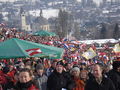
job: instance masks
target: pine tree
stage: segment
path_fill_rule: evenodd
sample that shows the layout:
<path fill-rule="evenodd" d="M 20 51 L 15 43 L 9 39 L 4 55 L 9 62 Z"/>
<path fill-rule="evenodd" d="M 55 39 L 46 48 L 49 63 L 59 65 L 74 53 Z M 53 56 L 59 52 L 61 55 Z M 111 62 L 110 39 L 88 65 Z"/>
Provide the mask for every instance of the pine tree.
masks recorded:
<path fill-rule="evenodd" d="M 119 33 L 119 27 L 118 23 L 116 23 L 113 33 L 113 38 L 116 39 L 116 40 L 120 38 L 120 33 L 119 35 L 120 31 Z"/>
<path fill-rule="evenodd" d="M 106 34 L 107 30 L 105 26 L 106 25 L 102 23 L 102 27 L 100 31 L 100 39 L 106 39 L 107 38 L 106 36 L 107 32 Z"/>

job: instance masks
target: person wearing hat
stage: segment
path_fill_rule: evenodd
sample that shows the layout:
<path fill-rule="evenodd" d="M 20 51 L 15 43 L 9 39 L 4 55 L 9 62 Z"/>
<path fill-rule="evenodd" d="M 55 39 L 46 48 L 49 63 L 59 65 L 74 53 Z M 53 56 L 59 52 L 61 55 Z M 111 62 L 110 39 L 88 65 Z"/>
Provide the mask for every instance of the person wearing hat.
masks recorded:
<path fill-rule="evenodd" d="M 79 67 L 75 67 L 71 69 L 71 75 L 73 76 L 73 80 L 74 80 L 76 85 L 75 86 L 73 89 L 74 90 L 84 90 L 85 83 L 80 79 L 80 71 Z"/>
<path fill-rule="evenodd" d="M 113 65 L 113 69 L 109 71 L 107 75 L 108 75 L 108 76 L 113 82 L 115 86 L 116 90 L 120 90 L 120 61 L 114 61 L 112 67 Z"/>
<path fill-rule="evenodd" d="M 35 81 L 37 86 L 39 89 L 40 90 L 47 90 L 47 81 L 48 77 L 45 75 L 44 70 L 44 66 L 41 64 L 39 64 L 37 65 L 35 71 L 36 69 L 37 75 L 35 77 Z"/>
<path fill-rule="evenodd" d="M 58 61 L 60 62 L 57 62 L 55 69 L 52 74 L 48 77 L 47 85 L 47 89 L 50 90 L 61 90 L 66 89 L 64 90 L 68 89 L 66 90 L 72 90 L 74 86 L 73 82 L 71 81 L 69 80 L 71 80 L 64 70 L 64 63 L 62 61 Z"/>

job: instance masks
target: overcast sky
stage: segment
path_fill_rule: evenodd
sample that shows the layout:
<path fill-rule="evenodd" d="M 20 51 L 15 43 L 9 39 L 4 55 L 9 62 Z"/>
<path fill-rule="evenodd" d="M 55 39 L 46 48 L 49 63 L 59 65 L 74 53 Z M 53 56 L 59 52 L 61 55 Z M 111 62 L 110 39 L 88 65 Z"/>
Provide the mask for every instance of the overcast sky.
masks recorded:
<path fill-rule="evenodd" d="M 99 3 L 103 0 L 92 0 L 95 1 L 97 3 Z M 16 1 L 14 0 L 0 0 L 1 1 L 5 1 L 3 2 L 8 1 Z M 80 1 L 82 0 L 77 0 Z M 111 0 L 107 0 L 109 1 Z"/>

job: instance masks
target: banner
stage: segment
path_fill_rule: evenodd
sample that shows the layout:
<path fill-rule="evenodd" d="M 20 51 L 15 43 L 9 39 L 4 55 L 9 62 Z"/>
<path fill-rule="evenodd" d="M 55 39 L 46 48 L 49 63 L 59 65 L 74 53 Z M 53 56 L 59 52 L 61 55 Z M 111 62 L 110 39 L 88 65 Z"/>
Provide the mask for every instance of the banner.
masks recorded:
<path fill-rule="evenodd" d="M 86 58 L 87 60 L 90 59 L 94 58 L 96 56 L 96 52 L 91 48 L 90 47 L 87 51 L 82 54 L 82 56 Z"/>
<path fill-rule="evenodd" d="M 114 52 L 116 53 L 120 53 L 120 45 L 119 44 L 115 44 L 114 48 L 113 49 Z"/>
<path fill-rule="evenodd" d="M 43 52 L 39 49 L 41 48 L 36 48 L 32 49 L 27 49 L 26 52 L 31 56 L 35 55 L 36 54 L 42 53 Z"/>

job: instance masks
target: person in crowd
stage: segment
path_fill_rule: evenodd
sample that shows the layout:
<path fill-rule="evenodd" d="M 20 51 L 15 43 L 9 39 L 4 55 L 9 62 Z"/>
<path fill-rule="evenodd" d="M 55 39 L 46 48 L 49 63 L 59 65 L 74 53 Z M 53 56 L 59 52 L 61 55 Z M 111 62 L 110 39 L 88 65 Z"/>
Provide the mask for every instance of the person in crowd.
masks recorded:
<path fill-rule="evenodd" d="M 8 66 L 5 66 L 2 71 L 3 71 L 3 72 L 0 77 L 1 77 L 1 81 L 0 79 L 1 83 L 1 84 L 3 88 L 3 90 L 5 90 L 10 89 L 14 87 L 14 76 L 15 70 L 14 72 L 12 65 L 11 68 L 8 64 Z"/>
<path fill-rule="evenodd" d="M 19 76 L 18 78 L 19 74 L 19 72 L 15 72 L 14 77 L 14 85 L 16 85 L 16 84 L 19 80 Z"/>
<path fill-rule="evenodd" d="M 34 70 L 32 66 L 28 65 L 27 65 L 23 68 L 25 68 L 29 69 L 33 76 L 32 76 L 34 79 Z"/>
<path fill-rule="evenodd" d="M 12 82 L 14 79 L 14 75 L 16 71 L 16 70 L 13 63 L 9 63 L 8 68 L 9 68 L 9 72 L 6 74 L 11 78 Z"/>
<path fill-rule="evenodd" d="M 30 69 L 32 69 L 31 65 L 25 65 L 24 69 L 25 68 L 32 70 Z"/>
<path fill-rule="evenodd" d="M 109 65 L 105 65 L 103 71 L 103 75 L 106 77 L 108 77 L 108 72 L 112 69 L 112 65 L 108 64 Z"/>
<path fill-rule="evenodd" d="M 55 69 L 57 62 L 58 61 L 54 60 L 51 65 L 49 62 L 49 68 L 46 69 L 46 74 L 47 76 L 51 75 L 51 74 Z"/>
<path fill-rule="evenodd" d="M 80 73 L 80 79 L 84 81 L 85 84 L 88 79 L 88 71 L 86 70 L 81 70 Z"/>
<path fill-rule="evenodd" d="M 115 90 L 115 87 L 112 81 L 108 78 L 104 77 L 104 75 L 102 75 L 103 67 L 101 64 L 95 64 L 93 67 L 93 73 L 94 79 L 90 79 L 86 82 L 85 89 L 86 90 Z"/>
<path fill-rule="evenodd" d="M 1 69 L 0 76 L 0 84 L 4 90 L 6 83 L 7 85 L 7 73 L 9 72 L 9 68 L 8 67 L 4 67 Z"/>
<path fill-rule="evenodd" d="M 23 61 L 17 61 L 15 64 L 16 71 L 17 69 L 18 71 L 24 68 L 25 67 L 25 63 L 24 65 Z"/>
<path fill-rule="evenodd" d="M 36 74 L 35 78 L 36 84 L 39 89 L 40 90 L 47 90 L 47 80 L 48 78 L 45 74 L 44 70 L 44 66 L 42 64 L 38 64 L 36 67 L 37 76 Z"/>
<path fill-rule="evenodd" d="M 73 77 L 74 82 L 75 80 L 75 87 L 71 90 L 84 90 L 85 83 L 80 79 L 80 69 L 77 67 L 75 67 L 71 69 L 71 74 Z"/>
<path fill-rule="evenodd" d="M 81 63 L 80 66 L 80 70 L 85 70 L 86 68 L 86 64 L 85 63 Z"/>
<path fill-rule="evenodd" d="M 120 61 L 114 61 L 113 64 L 113 69 L 111 70 L 107 73 L 108 77 L 112 80 L 115 86 L 116 90 L 120 90 Z"/>
<path fill-rule="evenodd" d="M 1 62 L 0 65 L 0 74 L 2 72 L 3 66 Z"/>
<path fill-rule="evenodd" d="M 33 80 L 32 75 L 32 74 L 29 69 L 25 68 L 24 68 L 19 72 L 18 79 L 19 77 L 19 81 L 18 81 L 15 86 L 15 90 L 38 90 L 38 89 Z"/>
<path fill-rule="evenodd" d="M 75 85 L 74 82 L 72 82 L 71 78 L 69 78 L 68 74 L 65 73 L 64 69 L 64 65 L 62 61 L 58 61 L 60 62 L 57 62 L 56 67 L 52 74 L 48 77 L 47 85 L 47 89 L 50 90 L 62 90 L 63 89 L 72 90 Z"/>
<path fill-rule="evenodd" d="M 93 70 L 94 64 L 90 64 L 92 65 L 87 66 L 86 70 L 88 71 L 88 76 L 89 80 L 92 79 L 94 79 Z"/>
<path fill-rule="evenodd" d="M 28 60 L 25 61 L 25 67 L 27 65 L 32 66 L 32 61 Z"/>
<path fill-rule="evenodd" d="M 5 86 L 5 89 L 10 89 L 14 87 L 14 77 L 16 70 L 14 67 L 14 63 L 12 61 L 10 64 L 9 62 L 8 69 L 9 67 L 9 72 L 6 74 L 7 82 Z"/>
<path fill-rule="evenodd" d="M 67 72 L 71 73 L 70 72 L 70 71 L 73 67 L 73 66 L 72 62 L 69 62 L 65 64 L 66 73 Z"/>
<path fill-rule="evenodd" d="M 69 84 L 71 84 L 71 89 L 73 87 L 75 87 L 75 83 L 74 79 L 73 79 L 71 74 L 71 70 L 73 67 L 73 63 L 72 62 L 69 62 L 65 63 L 64 67 L 65 65 L 65 70 L 64 68 L 65 72 L 65 77 L 68 77 L 66 78 L 67 80 L 67 86 L 70 86 Z"/>

